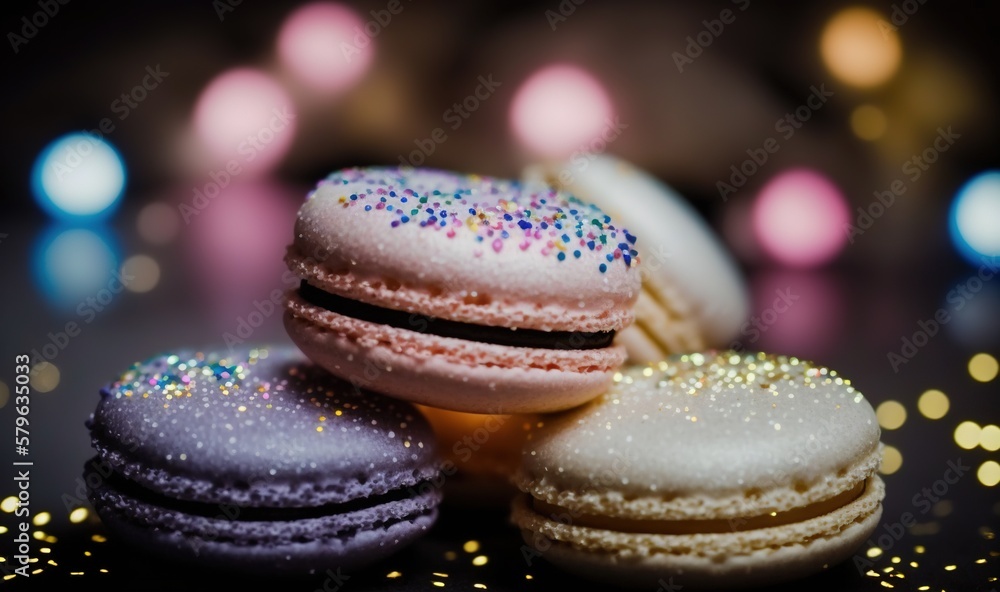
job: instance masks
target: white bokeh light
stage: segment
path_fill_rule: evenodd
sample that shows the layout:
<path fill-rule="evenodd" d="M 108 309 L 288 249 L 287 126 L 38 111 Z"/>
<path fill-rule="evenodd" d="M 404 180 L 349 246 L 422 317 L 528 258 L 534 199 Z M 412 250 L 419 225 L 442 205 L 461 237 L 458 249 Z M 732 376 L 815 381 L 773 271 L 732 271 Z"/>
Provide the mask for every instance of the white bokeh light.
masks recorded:
<path fill-rule="evenodd" d="M 126 178 L 125 167 L 119 154 L 107 141 L 92 135 L 81 133 L 73 133 L 61 137 L 49 145 L 37 158 L 33 173 L 33 187 L 38 203 L 50 213 L 58 217 L 68 218 L 101 216 L 110 213 L 118 203 L 123 191 Z"/>
<path fill-rule="evenodd" d="M 980 256 L 994 257 L 1000 255 L 1000 171 L 993 170 L 979 174 L 969 181 L 959 190 L 951 211 L 951 227 L 953 239 L 962 254 L 972 261 L 977 261 Z"/>

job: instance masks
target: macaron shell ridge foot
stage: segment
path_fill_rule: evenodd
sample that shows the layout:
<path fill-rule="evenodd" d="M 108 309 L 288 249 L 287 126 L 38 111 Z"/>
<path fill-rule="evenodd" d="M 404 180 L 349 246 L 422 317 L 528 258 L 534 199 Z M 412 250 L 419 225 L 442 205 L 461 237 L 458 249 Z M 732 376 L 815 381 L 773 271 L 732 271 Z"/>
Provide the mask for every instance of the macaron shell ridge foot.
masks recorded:
<path fill-rule="evenodd" d="M 530 497 L 522 494 L 513 503 L 512 521 L 521 529 L 524 542 L 538 550 L 544 558 L 574 573 L 611 584 L 654 589 L 660 579 L 668 580 L 687 589 L 731 587 L 735 588 L 780 583 L 813 574 L 846 560 L 868 539 L 878 526 L 881 517 L 884 486 L 880 478 L 875 475 L 868 480 L 864 495 L 831 513 L 799 523 L 740 532 L 674 535 L 625 533 L 577 526 L 567 522 L 553 520 L 537 513 L 530 506 Z"/>
<path fill-rule="evenodd" d="M 290 294 L 284 320 L 286 329 L 293 342 L 311 359 L 334 374 L 366 387 L 419 404 L 472 413 L 537 413 L 563 410 L 577 406 L 601 394 L 611 385 L 615 371 L 625 358 L 624 348 L 616 346 L 594 350 L 557 350 L 509 347 L 431 335 L 370 323 L 301 304 L 296 296 Z"/>
<path fill-rule="evenodd" d="M 214 516 L 198 515 L 163 507 L 131 496 L 106 483 L 89 493 L 92 504 L 108 530 L 122 543 L 150 550 L 179 562 L 202 563 L 250 574 L 273 575 L 304 575 L 320 571 L 323 566 L 334 566 L 349 570 L 361 568 L 381 559 L 421 537 L 436 521 L 441 494 L 439 489 L 423 488 L 413 496 L 347 512 L 290 520 L 239 520 L 243 506 L 224 504 L 213 506 Z"/>

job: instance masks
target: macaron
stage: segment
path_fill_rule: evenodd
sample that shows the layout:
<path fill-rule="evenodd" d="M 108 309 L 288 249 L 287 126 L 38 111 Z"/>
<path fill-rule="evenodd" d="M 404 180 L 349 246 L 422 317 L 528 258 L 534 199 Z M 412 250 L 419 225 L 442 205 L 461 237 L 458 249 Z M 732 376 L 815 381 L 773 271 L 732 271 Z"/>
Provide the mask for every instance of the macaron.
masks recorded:
<path fill-rule="evenodd" d="M 880 462 L 880 431 L 874 412 L 864 396 L 832 370 L 793 358 L 762 354 L 709 353 L 680 356 L 663 363 L 627 369 L 608 392 L 585 406 L 554 416 L 529 434 L 515 483 L 523 493 L 514 501 L 512 519 L 522 532 L 527 551 L 575 573 L 610 582 L 655 588 L 660 580 L 687 587 L 714 587 L 764 585 L 816 573 L 849 557 L 871 534 L 880 520 L 884 487 L 876 472 Z"/>
<path fill-rule="evenodd" d="M 287 294 L 285 325 L 292 339 L 308 357 L 337 376 L 408 401 L 461 412 L 502 414 L 556 411 L 579 405 L 608 389 L 626 351 L 614 342 L 615 333 L 630 325 L 640 284 L 635 237 L 597 207 L 545 186 L 529 192 L 517 182 L 439 170 L 377 167 L 341 170 L 321 181 L 299 210 L 293 241 L 285 257 L 289 268 L 302 278 L 301 285 Z"/>
<path fill-rule="evenodd" d="M 524 172 L 524 179 L 529 185 L 550 184 L 596 205 L 643 238 L 637 249 L 643 258 L 641 291 L 635 310 L 635 324 L 618 333 L 618 341 L 627 347 L 630 363 L 656 363 L 668 355 L 700 351 L 712 348 L 730 349 L 750 314 L 748 290 L 737 265 L 713 230 L 685 198 L 650 174 L 621 159 L 605 154 L 597 154 L 567 162 L 531 166 Z"/>
<path fill-rule="evenodd" d="M 418 406 L 434 430 L 444 462 L 442 471 L 447 477 L 443 487 L 445 503 L 466 506 L 506 508 L 516 491 L 510 482 L 510 477 L 518 467 L 525 438 L 532 426 L 542 419 L 541 415 L 505 415 L 465 413 L 424 406 Z"/>
<path fill-rule="evenodd" d="M 89 500 L 117 542 L 169 559 L 254 574 L 307 576 L 331 569 L 352 570 L 386 557 L 424 534 L 437 519 L 439 467 L 433 433 L 419 412 L 409 404 L 357 389 L 327 374 L 291 346 L 239 350 L 232 353 L 181 351 L 136 363 L 102 390 L 100 401 L 87 423 L 97 455 L 85 468 Z"/>

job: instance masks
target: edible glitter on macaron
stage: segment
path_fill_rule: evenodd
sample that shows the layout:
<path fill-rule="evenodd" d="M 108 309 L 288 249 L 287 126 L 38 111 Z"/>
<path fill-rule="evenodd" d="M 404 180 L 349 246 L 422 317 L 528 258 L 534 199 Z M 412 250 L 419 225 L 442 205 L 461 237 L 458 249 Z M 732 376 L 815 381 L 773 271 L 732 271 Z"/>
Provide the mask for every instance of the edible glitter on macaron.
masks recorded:
<path fill-rule="evenodd" d="M 401 470 L 422 468 L 434 447 L 432 433 L 413 406 L 387 398 L 368 394 L 330 375 L 290 347 L 258 348 L 220 352 L 185 351 L 156 357 L 135 364 L 100 392 L 104 400 L 89 423 L 96 441 L 104 441 L 109 425 L 117 425 L 114 438 L 136 444 L 133 451 L 114 450 L 124 464 L 131 464 L 155 448 L 158 457 L 142 459 L 163 468 L 198 465 L 200 474 L 236 475 L 250 467 L 266 467 L 261 491 L 238 490 L 235 495 L 272 496 L 268 483 L 282 475 L 320 475 L 334 467 L 356 464 L 373 455 L 358 448 L 377 442 L 386 449 L 381 464 Z M 343 460 L 324 457 L 321 450 L 332 445 L 344 453 Z M 346 490 L 340 494 L 330 491 L 334 501 L 350 498 Z M 357 470 L 369 470 L 367 459 Z M 386 482 L 385 490 L 399 485 Z"/>
<path fill-rule="evenodd" d="M 658 386 L 665 387 L 669 384 L 688 386 L 688 394 L 694 395 L 706 390 L 717 392 L 735 388 L 741 384 L 776 391 L 782 382 L 814 389 L 819 385 L 843 385 L 845 393 L 854 393 L 854 403 L 860 403 L 863 399 L 861 393 L 856 391 L 849 380 L 841 378 L 834 370 L 791 356 L 774 355 L 761 352 L 755 353 L 740 353 L 732 350 L 679 355 L 642 369 L 643 376 L 649 377 L 658 371 L 662 373 Z M 619 373 L 615 377 L 615 382 L 630 382 L 635 380 L 630 376 Z"/>
<path fill-rule="evenodd" d="M 598 269 L 605 274 L 609 265 L 620 264 L 628 268 L 638 265 L 639 259 L 635 247 L 636 237 L 623 228 L 619 228 L 609 216 L 596 206 L 554 189 L 533 191 L 514 181 L 483 176 L 454 174 L 435 170 L 432 175 L 412 169 L 400 168 L 355 168 L 339 171 L 320 182 L 320 186 L 351 186 L 338 199 L 344 208 L 359 207 L 372 214 L 384 216 L 390 229 L 411 224 L 455 238 L 460 233 L 472 233 L 477 241 L 496 253 L 512 248 L 536 252 L 545 257 L 555 257 L 559 261 L 578 259 L 587 251 L 602 254 Z M 501 193 L 506 198 L 494 199 Z"/>

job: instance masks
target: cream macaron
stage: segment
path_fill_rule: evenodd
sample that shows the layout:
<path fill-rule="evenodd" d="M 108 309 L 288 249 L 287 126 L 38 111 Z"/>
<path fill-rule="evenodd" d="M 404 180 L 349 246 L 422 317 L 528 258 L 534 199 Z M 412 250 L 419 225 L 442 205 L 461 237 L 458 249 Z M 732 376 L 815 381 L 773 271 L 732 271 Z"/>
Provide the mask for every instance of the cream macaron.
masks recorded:
<path fill-rule="evenodd" d="M 876 473 L 880 460 L 880 430 L 870 403 L 834 371 L 793 358 L 727 352 L 684 355 L 656 365 L 633 367 L 621 374 L 611 390 L 583 407 L 554 416 L 529 434 L 515 482 L 523 493 L 515 500 L 512 519 L 521 530 L 529 551 L 578 574 L 610 582 L 655 588 L 659 579 L 690 587 L 744 586 L 774 583 L 820 571 L 849 557 L 871 534 L 880 520 L 884 486 Z"/>
<path fill-rule="evenodd" d="M 636 303 L 636 323 L 618 334 L 617 340 L 625 346 L 632 363 L 658 362 L 667 355 L 730 347 L 749 315 L 749 293 L 736 264 L 705 220 L 683 197 L 648 173 L 623 160 L 607 155 L 590 155 L 585 159 L 531 166 L 523 174 L 526 183 L 543 183 L 567 191 L 588 202 L 595 204 L 643 238 L 638 250 L 643 257 L 641 293 Z"/>

